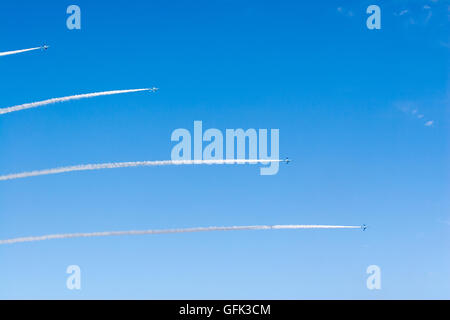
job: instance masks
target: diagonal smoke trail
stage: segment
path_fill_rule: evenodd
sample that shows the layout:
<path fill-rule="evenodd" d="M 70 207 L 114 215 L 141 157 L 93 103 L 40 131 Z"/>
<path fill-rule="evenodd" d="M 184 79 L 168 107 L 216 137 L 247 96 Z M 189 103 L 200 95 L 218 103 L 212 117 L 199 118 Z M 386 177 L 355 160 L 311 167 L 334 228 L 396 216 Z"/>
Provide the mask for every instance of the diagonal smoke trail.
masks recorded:
<path fill-rule="evenodd" d="M 0 56 L 4 56 L 16 54 L 25 52 L 37 50 L 41 49 L 41 47 L 37 47 L 33 48 L 19 50 L 3 52 L 0 52 Z"/>
<path fill-rule="evenodd" d="M 95 237 L 113 236 L 134 235 L 161 234 L 186 233 L 200 232 L 221 231 L 257 230 L 270 230 L 293 229 L 360 229 L 360 226 L 350 226 L 328 225 L 255 225 L 251 226 L 242 226 L 220 227 L 202 227 L 178 229 L 141 230 L 121 231 L 100 232 L 84 233 L 58 234 L 39 236 L 35 236 L 0 240 L 0 245 L 27 242 L 32 242 L 56 239 L 76 238 Z"/>
<path fill-rule="evenodd" d="M 250 164 L 276 162 L 283 162 L 286 160 L 276 159 L 238 159 L 236 160 L 233 159 L 229 160 L 171 160 L 149 161 L 123 162 L 93 164 L 79 165 L 55 168 L 4 175 L 0 175 L 0 181 L 5 180 L 11 180 L 36 176 L 47 175 L 69 172 L 76 171 L 98 170 L 130 167 L 153 166 L 182 165 L 227 164 Z"/>
<path fill-rule="evenodd" d="M 89 98 L 101 96 L 120 94 L 144 91 L 155 91 L 151 88 L 143 88 L 141 89 L 117 90 L 100 92 L 84 94 L 75 95 L 71 96 L 56 98 L 49 99 L 41 101 L 14 106 L 0 109 L 0 114 L 4 114 L 21 110 L 39 107 L 52 104 L 74 100 L 84 99 Z"/>

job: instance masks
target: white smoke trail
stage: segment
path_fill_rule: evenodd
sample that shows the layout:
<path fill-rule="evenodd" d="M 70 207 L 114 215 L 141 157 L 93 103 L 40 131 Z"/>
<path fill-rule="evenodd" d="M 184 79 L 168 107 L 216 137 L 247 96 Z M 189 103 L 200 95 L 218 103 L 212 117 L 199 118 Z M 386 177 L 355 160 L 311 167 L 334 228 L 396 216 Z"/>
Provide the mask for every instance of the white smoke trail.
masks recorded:
<path fill-rule="evenodd" d="M 0 181 L 5 180 L 11 180 L 36 176 L 55 174 L 76 171 L 96 170 L 131 167 L 152 166 L 182 165 L 227 164 L 250 164 L 276 162 L 283 162 L 286 160 L 276 159 L 239 159 L 235 160 L 233 159 L 229 160 L 225 159 L 226 160 L 172 160 L 150 161 L 122 162 L 109 163 L 93 164 L 79 165 L 63 167 L 33 171 L 3 175 L 0 176 Z"/>
<path fill-rule="evenodd" d="M 0 56 L 4 56 L 16 54 L 25 52 L 37 50 L 41 49 L 41 47 L 37 47 L 33 48 L 19 50 L 3 52 L 0 52 Z"/>
<path fill-rule="evenodd" d="M 53 98 L 41 101 L 14 106 L 0 109 L 0 114 L 4 114 L 8 113 L 22 110 L 27 109 L 34 108 L 47 105 L 74 100 L 84 99 L 89 98 L 101 96 L 120 94 L 144 91 L 154 91 L 154 88 L 144 88 L 140 89 L 118 90 L 100 92 L 84 94 L 75 95 L 71 96 L 57 98 Z"/>
<path fill-rule="evenodd" d="M 254 230 L 270 230 L 293 229 L 360 229 L 360 226 L 349 226 L 327 225 L 255 225 L 251 226 L 242 226 L 220 227 L 202 227 L 178 229 L 141 230 L 121 231 L 100 232 L 84 233 L 59 234 L 25 237 L 0 240 L 0 245 L 27 242 L 32 242 L 56 239 L 76 238 L 95 237 L 113 236 L 134 235 L 161 234 L 186 233 L 199 232 L 222 231 Z"/>

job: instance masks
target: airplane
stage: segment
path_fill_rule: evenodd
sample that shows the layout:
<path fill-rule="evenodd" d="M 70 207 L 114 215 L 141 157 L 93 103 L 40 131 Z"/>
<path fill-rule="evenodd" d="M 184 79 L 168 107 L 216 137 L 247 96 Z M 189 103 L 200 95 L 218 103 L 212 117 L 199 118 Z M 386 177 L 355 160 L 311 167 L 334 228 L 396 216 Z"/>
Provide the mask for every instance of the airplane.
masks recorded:
<path fill-rule="evenodd" d="M 149 91 L 155 92 L 159 90 L 159 88 L 155 87 L 151 88 L 150 87 Z"/>
<path fill-rule="evenodd" d="M 284 163 L 288 164 L 290 164 L 288 163 L 292 161 L 290 160 L 289 159 L 287 156 L 283 162 L 286 162 Z"/>
<path fill-rule="evenodd" d="M 363 224 L 361 227 L 362 231 L 364 231 L 369 227 L 367 225 Z"/>
<path fill-rule="evenodd" d="M 45 44 L 41 46 L 41 50 L 43 50 L 44 51 L 48 49 L 49 47 L 49 46 Z"/>

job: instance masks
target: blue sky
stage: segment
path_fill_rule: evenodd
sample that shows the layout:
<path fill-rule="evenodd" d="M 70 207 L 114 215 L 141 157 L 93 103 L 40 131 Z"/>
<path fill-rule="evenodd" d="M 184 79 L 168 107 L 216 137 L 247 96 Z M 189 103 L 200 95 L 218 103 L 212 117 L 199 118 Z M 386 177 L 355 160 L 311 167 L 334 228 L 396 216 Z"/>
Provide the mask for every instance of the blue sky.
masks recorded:
<path fill-rule="evenodd" d="M 337 1 L 333 2 L 267 1 L 88 1 L 66 2 L 18 0 L 0 3 L 0 52 L 49 44 L 51 49 L 0 58 L 0 107 L 81 93 L 154 86 L 162 88 L 157 94 L 137 93 L 77 101 L 8 114 L 0 117 L 0 174 L 86 163 L 169 159 L 173 145 L 169 135 L 177 128 L 193 129 L 193 120 L 202 120 L 204 128 L 278 128 L 280 132 L 280 156 L 295 160 L 273 176 L 260 176 L 257 166 L 156 167 L 73 173 L 2 182 L 0 186 L 0 239 L 57 233 L 225 225 L 272 224 L 368 224 L 371 228 L 364 233 L 357 230 L 254 231 L 61 240 L 0 246 L 0 298 L 142 298 L 159 299 L 234 298 L 305 299 L 316 298 L 367 299 L 450 298 L 449 103 L 449 38 L 448 1 Z M 79 264 L 82 274 L 82 291 L 66 289 L 66 267 Z M 366 29 L 366 7 L 378 3 L 382 13 L 382 30 Z M 73 3 L 81 7 L 82 30 L 66 29 L 66 7 Z M 366 267 L 375 264 L 382 269 L 382 290 L 366 289 Z"/>

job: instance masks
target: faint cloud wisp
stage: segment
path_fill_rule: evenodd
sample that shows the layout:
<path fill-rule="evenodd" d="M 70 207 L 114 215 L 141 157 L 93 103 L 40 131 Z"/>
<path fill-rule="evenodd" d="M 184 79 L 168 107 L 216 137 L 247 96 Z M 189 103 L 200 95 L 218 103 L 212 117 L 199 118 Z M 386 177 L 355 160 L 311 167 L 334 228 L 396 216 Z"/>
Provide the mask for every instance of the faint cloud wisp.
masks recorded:
<path fill-rule="evenodd" d="M 435 121 L 433 120 L 427 119 L 423 113 L 419 112 L 419 110 L 415 102 L 397 102 L 393 104 L 401 111 L 406 114 L 408 114 L 413 117 L 419 120 L 423 121 L 424 126 L 427 127 L 433 127 L 435 123 Z"/>

